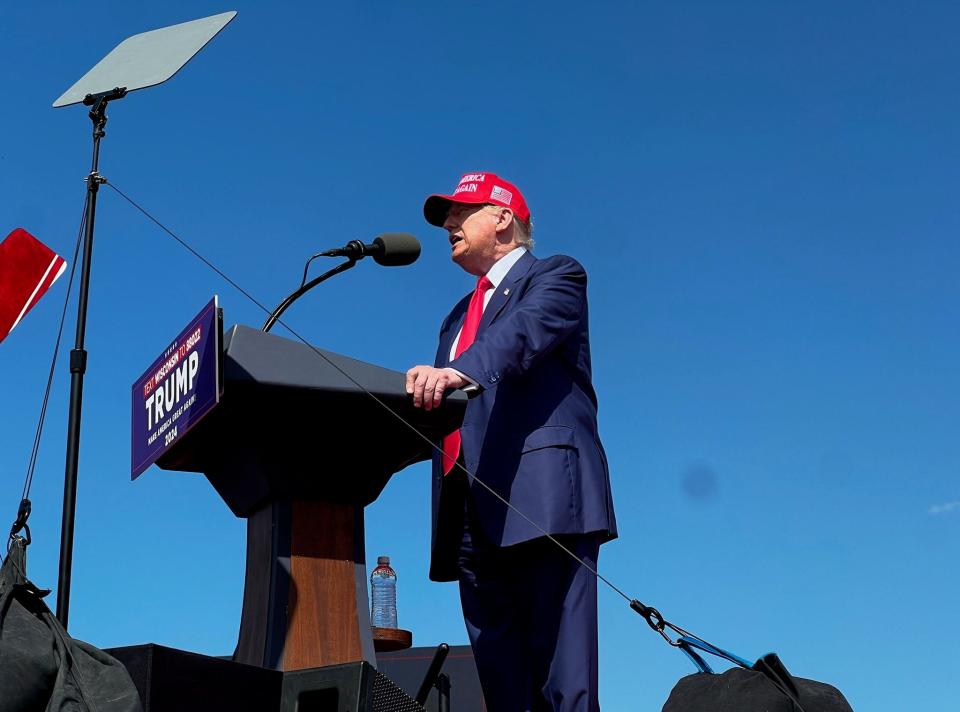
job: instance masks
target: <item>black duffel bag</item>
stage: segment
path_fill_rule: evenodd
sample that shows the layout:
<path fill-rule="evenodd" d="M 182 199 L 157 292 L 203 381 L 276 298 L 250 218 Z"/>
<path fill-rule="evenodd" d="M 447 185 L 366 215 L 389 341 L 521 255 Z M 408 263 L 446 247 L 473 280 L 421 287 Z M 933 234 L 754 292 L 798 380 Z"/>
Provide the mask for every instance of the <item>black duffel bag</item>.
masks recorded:
<path fill-rule="evenodd" d="M 769 653 L 753 663 L 709 644 L 702 640 L 688 635 L 678 639 L 676 645 L 698 666 L 699 672 L 682 678 L 672 690 L 661 712 L 854 712 L 840 691 L 828 684 L 792 676 L 775 653 Z M 697 650 L 726 659 L 738 666 L 716 675 Z"/>
<path fill-rule="evenodd" d="M 71 638 L 42 600 L 49 591 L 38 589 L 26 576 L 26 540 L 13 536 L 6 560 L 0 568 L 0 712 L 142 712 L 139 695 L 125 667 L 118 661 L 90 644 Z"/>

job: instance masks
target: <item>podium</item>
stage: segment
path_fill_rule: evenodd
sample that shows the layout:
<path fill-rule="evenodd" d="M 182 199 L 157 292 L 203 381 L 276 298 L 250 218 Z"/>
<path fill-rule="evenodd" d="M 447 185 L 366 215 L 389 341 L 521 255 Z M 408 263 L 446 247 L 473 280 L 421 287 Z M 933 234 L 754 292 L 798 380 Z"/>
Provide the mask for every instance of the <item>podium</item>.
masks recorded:
<path fill-rule="evenodd" d="M 448 394 L 442 407 L 429 412 L 414 407 L 405 391 L 404 374 L 237 325 L 224 336 L 223 394 L 217 407 L 173 445 L 155 464 L 164 469 L 203 473 L 235 515 L 248 519 L 246 569 L 239 638 L 234 661 L 286 672 L 359 661 L 376 664 L 369 614 L 364 547 L 364 507 L 377 498 L 394 472 L 431 456 L 432 448 L 406 422 L 435 444 L 461 424 L 468 397 L 459 391 Z"/>

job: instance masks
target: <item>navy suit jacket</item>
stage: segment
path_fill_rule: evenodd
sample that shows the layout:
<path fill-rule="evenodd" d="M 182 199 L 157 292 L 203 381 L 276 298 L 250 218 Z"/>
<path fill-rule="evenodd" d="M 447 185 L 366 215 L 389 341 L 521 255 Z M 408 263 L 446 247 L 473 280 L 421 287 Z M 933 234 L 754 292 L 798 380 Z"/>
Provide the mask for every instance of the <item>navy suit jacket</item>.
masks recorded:
<path fill-rule="evenodd" d="M 461 430 L 462 454 L 467 469 L 550 534 L 598 533 L 604 541 L 617 537 L 607 462 L 597 431 L 597 401 L 591 378 L 585 270 L 577 261 L 562 255 L 539 260 L 528 252 L 510 269 L 487 304 L 474 343 L 454 361 L 449 361 L 451 346 L 462 325 L 470 297 L 466 295 L 442 323 L 436 366 L 451 366 L 480 384 L 480 392 L 469 401 Z M 461 540 L 467 483 L 456 468 L 446 477 L 442 475 L 439 455 L 433 455 L 433 544 L 430 576 L 435 580 L 457 579 L 456 554 Z M 489 542 L 505 547 L 542 536 L 541 532 L 475 482 L 468 483 L 478 522 Z"/>

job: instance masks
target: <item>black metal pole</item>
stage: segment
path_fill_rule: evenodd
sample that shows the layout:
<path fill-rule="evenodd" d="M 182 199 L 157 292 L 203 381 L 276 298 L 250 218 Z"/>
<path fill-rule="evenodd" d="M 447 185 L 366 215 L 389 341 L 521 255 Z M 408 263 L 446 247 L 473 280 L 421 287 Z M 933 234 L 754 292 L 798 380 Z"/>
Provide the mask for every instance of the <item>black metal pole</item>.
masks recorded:
<path fill-rule="evenodd" d="M 68 625 L 79 453 L 82 406 L 83 382 L 86 369 L 87 353 L 84 347 L 97 194 L 100 184 L 105 181 L 98 173 L 100 141 L 105 134 L 104 130 L 107 120 L 106 109 L 109 99 L 122 98 L 127 90 L 118 88 L 97 96 L 88 96 L 83 103 L 93 106 L 89 115 L 94 124 L 93 135 L 93 154 L 91 171 L 86 180 L 87 186 L 84 241 L 78 301 L 78 310 L 75 345 L 70 355 L 71 389 L 69 407 L 59 569 L 56 616 L 66 630 Z"/>
<path fill-rule="evenodd" d="M 437 679 L 437 687 L 439 695 L 438 702 L 438 712 L 450 712 L 451 686 L 450 677 L 445 673 L 441 673 Z"/>
<path fill-rule="evenodd" d="M 422 706 L 425 706 L 427 698 L 430 692 L 437 684 L 441 671 L 442 667 L 449 652 L 449 645 L 446 643 L 439 644 L 429 665 L 419 689 L 414 699 Z"/>

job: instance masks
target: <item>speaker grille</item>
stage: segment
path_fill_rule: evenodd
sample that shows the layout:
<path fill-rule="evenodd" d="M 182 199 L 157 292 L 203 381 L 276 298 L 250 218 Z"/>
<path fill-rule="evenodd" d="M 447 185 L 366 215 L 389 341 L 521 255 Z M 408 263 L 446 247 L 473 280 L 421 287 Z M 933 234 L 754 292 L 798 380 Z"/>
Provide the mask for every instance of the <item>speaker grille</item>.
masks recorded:
<path fill-rule="evenodd" d="M 373 712 L 425 712 L 425 709 L 383 674 L 377 672 L 374 679 L 373 698 Z"/>

